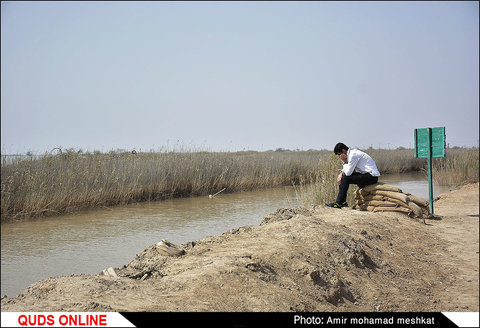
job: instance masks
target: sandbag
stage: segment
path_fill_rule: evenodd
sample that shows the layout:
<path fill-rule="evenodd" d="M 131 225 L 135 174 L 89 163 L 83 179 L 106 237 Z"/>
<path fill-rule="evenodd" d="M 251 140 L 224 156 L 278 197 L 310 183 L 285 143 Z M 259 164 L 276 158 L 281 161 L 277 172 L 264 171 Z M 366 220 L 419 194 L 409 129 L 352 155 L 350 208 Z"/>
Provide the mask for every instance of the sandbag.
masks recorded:
<path fill-rule="evenodd" d="M 410 198 L 410 200 L 421 207 L 429 207 L 429 202 L 426 200 L 420 197 L 408 193 L 404 193 Z"/>
<path fill-rule="evenodd" d="M 179 246 L 166 240 L 161 240 L 160 242 L 156 244 L 156 249 L 159 254 L 169 256 L 180 256 L 185 254 L 185 250 L 184 250 Z"/>
<path fill-rule="evenodd" d="M 397 207 L 400 206 L 396 203 L 387 201 L 375 200 L 371 200 L 369 201 L 364 202 L 360 205 L 371 206 L 380 206 L 393 207 Z"/>
<path fill-rule="evenodd" d="M 411 201 L 408 204 L 409 208 L 411 209 L 414 214 L 416 218 L 422 218 L 423 216 L 423 212 L 421 208 L 415 203 Z"/>
<path fill-rule="evenodd" d="M 408 214 L 410 214 L 412 211 L 410 209 L 403 207 L 374 207 L 373 212 L 391 211 L 398 212 L 402 212 Z"/>
<path fill-rule="evenodd" d="M 402 193 L 402 190 L 399 188 L 398 187 L 382 183 L 378 183 L 374 184 L 368 185 L 362 188 L 364 191 L 369 192 L 380 190 L 396 192 L 398 192 Z"/>
<path fill-rule="evenodd" d="M 363 188 L 357 189 L 354 193 L 354 204 L 352 208 L 364 211 L 381 212 L 386 211 L 406 213 L 407 215 L 416 217 L 417 218 L 429 218 L 432 216 L 429 212 L 428 201 L 420 197 L 418 197 L 409 193 L 405 193 L 398 187 L 380 183 L 372 185 L 368 185 Z"/>
<path fill-rule="evenodd" d="M 378 195 L 380 195 L 395 199 L 397 199 L 403 202 L 408 204 L 408 203 L 410 200 L 408 196 L 402 193 L 396 192 L 387 191 L 381 190 L 375 190 L 377 191 L 372 191 L 371 194 Z"/>
<path fill-rule="evenodd" d="M 398 199 L 391 198 L 387 197 L 384 197 L 384 201 L 394 202 L 395 203 L 399 205 L 400 206 L 408 208 L 408 203 L 406 203 Z"/>
<path fill-rule="evenodd" d="M 377 195 L 369 194 L 365 196 L 356 197 L 355 199 L 363 202 L 373 200 L 377 200 L 381 201 L 386 200 L 387 197 L 381 195 Z"/>
<path fill-rule="evenodd" d="M 355 192 L 354 197 L 364 197 L 369 195 L 371 193 L 364 190 L 362 189 L 364 188 L 360 189 L 359 189 Z"/>
<path fill-rule="evenodd" d="M 371 194 L 369 195 L 364 197 L 356 198 L 354 199 L 356 203 L 361 204 L 372 201 L 374 201 L 389 202 L 394 203 L 400 206 L 408 207 L 407 203 L 403 202 L 400 200 L 380 195 L 375 195 Z"/>

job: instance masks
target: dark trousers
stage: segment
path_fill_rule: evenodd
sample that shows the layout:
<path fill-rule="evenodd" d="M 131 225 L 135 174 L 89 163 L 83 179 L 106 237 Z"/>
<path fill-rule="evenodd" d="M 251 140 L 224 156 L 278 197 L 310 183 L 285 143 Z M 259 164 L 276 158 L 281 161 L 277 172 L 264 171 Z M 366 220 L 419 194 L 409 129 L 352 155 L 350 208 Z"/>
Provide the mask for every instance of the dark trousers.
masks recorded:
<path fill-rule="evenodd" d="M 349 176 L 343 175 L 339 188 L 339 191 L 336 202 L 339 204 L 343 204 L 346 200 L 347 194 L 348 189 L 350 184 L 357 184 L 361 188 L 367 185 L 374 184 L 378 182 L 378 177 L 373 176 L 368 173 L 361 174 L 361 173 L 354 172 Z"/>

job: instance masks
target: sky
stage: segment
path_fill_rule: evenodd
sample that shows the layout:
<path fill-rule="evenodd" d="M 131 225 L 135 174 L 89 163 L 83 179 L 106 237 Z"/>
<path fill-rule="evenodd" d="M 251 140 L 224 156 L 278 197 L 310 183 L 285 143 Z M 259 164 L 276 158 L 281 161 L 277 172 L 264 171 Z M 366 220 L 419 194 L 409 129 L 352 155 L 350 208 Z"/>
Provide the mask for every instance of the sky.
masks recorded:
<path fill-rule="evenodd" d="M 226 151 L 292 149 L 332 149 L 338 141 L 359 149 L 413 147 L 414 129 L 445 126 L 448 146 L 479 146 L 479 2 L 360 2 L 255 2 L 114 2 L 17 2 L 1 1 L 1 153 L 6 154 L 31 152 L 41 154 L 57 147 L 106 152 L 118 149 L 143 151 L 182 150 Z"/>

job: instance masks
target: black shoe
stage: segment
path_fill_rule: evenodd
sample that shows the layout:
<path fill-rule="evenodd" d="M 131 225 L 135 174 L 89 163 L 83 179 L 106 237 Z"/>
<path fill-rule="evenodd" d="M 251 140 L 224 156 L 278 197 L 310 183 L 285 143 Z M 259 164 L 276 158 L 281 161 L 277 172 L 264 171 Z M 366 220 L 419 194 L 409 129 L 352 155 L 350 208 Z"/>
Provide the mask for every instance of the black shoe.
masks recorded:
<path fill-rule="evenodd" d="M 329 203 L 325 204 L 325 206 L 330 207 L 341 209 L 343 207 L 344 207 L 348 206 L 347 202 L 345 202 L 342 204 L 340 204 L 336 202 L 332 203 Z"/>

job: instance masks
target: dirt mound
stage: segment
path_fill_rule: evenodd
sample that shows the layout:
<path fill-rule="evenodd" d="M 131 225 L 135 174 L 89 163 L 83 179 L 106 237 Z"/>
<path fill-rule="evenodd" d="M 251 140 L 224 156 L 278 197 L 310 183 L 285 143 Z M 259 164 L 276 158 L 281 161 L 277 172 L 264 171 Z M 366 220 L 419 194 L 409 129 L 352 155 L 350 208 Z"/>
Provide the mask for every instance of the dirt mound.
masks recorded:
<path fill-rule="evenodd" d="M 248 226 L 232 229 L 218 236 L 212 236 L 180 245 L 162 241 L 142 251 L 130 263 L 118 268 L 110 268 L 96 275 L 77 275 L 45 279 L 30 286 L 15 298 L 2 298 L 2 311 L 478 311 L 478 183 L 440 197 L 436 204 L 436 220 L 416 220 L 399 213 L 377 213 L 320 207 L 312 209 L 280 209 L 266 216 L 259 226 Z M 453 238 L 451 231 L 453 226 L 463 239 Z M 450 210 L 462 202 L 462 209 Z"/>

